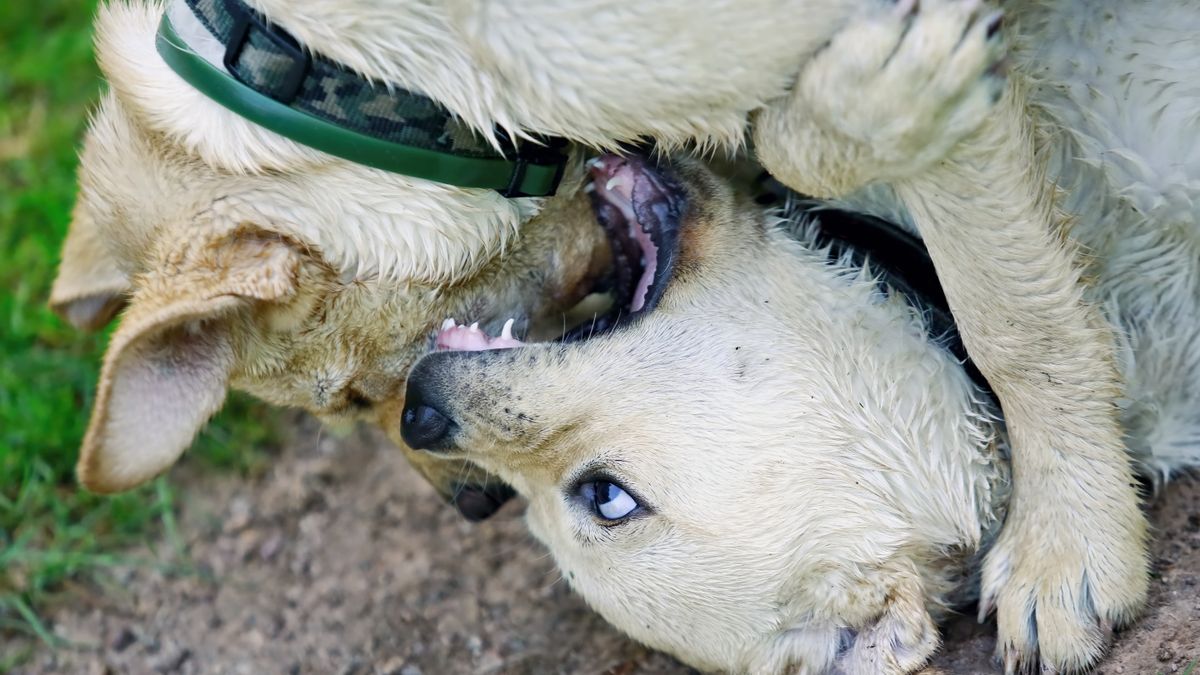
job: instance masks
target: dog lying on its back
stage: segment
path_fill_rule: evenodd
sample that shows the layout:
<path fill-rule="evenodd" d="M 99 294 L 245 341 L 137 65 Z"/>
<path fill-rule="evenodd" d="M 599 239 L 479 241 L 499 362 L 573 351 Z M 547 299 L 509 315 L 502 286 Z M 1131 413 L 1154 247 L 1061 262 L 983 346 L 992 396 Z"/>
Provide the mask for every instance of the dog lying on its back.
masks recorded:
<path fill-rule="evenodd" d="M 937 621 L 979 595 L 977 562 L 993 545 L 1011 503 L 1011 468 L 997 410 L 949 350 L 921 305 L 846 256 L 832 261 L 817 230 L 800 221 L 781 225 L 691 160 L 663 168 L 613 157 L 598 167 L 597 193 L 620 205 L 676 252 L 651 285 L 652 312 L 582 342 L 537 344 L 491 351 L 440 351 L 420 360 L 408 378 L 408 405 L 429 409 L 419 419 L 445 419 L 432 433 L 422 424 L 405 424 L 405 439 L 441 457 L 468 457 L 527 497 L 529 529 L 548 547 L 568 582 L 606 619 L 635 639 L 703 670 L 737 673 L 907 674 L 918 670 L 939 647 Z M 1124 369 L 1134 401 L 1123 419 L 1132 431 L 1130 457 L 1143 475 L 1158 480 L 1183 467 L 1200 465 L 1197 417 L 1190 403 L 1200 392 L 1200 359 L 1187 345 L 1200 336 L 1200 287 L 1181 295 L 1160 285 L 1147 260 L 1196 273 L 1200 242 L 1195 233 L 1165 233 L 1104 217 L 1075 231 L 1091 243 L 1111 239 L 1113 257 L 1098 261 L 1098 298 L 1115 302 L 1116 319 L 1132 338 Z M 612 174 L 624 179 L 612 194 L 602 188 Z"/>
<path fill-rule="evenodd" d="M 582 342 L 476 352 L 444 351 L 422 358 L 409 376 L 407 405 L 428 408 L 450 421 L 436 434 L 421 424 L 405 424 L 406 441 L 440 456 L 469 458 L 507 482 L 530 501 L 526 517 L 533 533 L 549 547 L 565 577 L 601 615 L 634 638 L 703 670 L 739 673 L 822 673 L 836 665 L 846 673 L 906 673 L 922 665 L 938 644 L 933 615 L 962 582 L 969 559 L 1002 520 L 1007 474 L 987 405 L 964 371 L 926 332 L 920 315 L 900 297 L 883 298 L 872 277 L 833 263 L 810 241 L 794 239 L 698 164 L 680 161 L 668 169 L 613 158 L 597 170 L 624 181 L 606 199 L 630 201 L 630 213 L 662 243 L 677 233 L 671 265 L 656 272 L 652 293 L 660 293 L 649 314 Z M 654 220 L 657 212 L 676 214 L 679 220 Z"/>
<path fill-rule="evenodd" d="M 736 147 L 750 117 L 762 162 L 792 188 L 829 197 L 871 182 L 891 181 L 929 242 L 969 347 L 1006 407 L 1018 466 L 1013 511 L 988 563 L 988 597 L 997 601 L 1005 658 L 1063 666 L 1092 662 L 1100 652 L 1104 623 L 1123 620 L 1139 606 L 1146 587 L 1141 521 L 1111 410 L 1116 397 L 1110 338 L 1096 311 L 1081 300 L 1071 250 L 1055 234 L 1049 186 L 1041 179 L 1020 89 L 1010 87 L 1008 104 L 992 113 L 1004 80 L 995 66 L 1003 53 L 998 18 L 977 0 L 844 0 L 717 3 L 702 10 L 687 2 L 563 6 L 556 2 L 393 2 L 307 3 L 255 0 L 250 4 L 312 51 L 373 79 L 427 94 L 477 131 L 558 135 L 600 148 L 651 136 L 663 146 Z M 112 90 L 97 116 L 84 158 L 81 198 L 52 302 L 80 326 L 101 324 L 127 299 L 130 307 L 109 352 L 79 470 L 85 485 L 102 491 L 126 488 L 170 466 L 231 385 L 324 415 L 372 419 L 397 436 L 404 371 L 445 315 L 478 319 L 495 333 L 510 312 L 527 324 L 552 323 L 606 268 L 605 243 L 581 224 L 588 218 L 575 172 L 553 198 L 502 199 L 494 192 L 453 188 L 367 169 L 301 146 L 238 117 L 184 84 L 157 56 L 152 41 L 162 8 L 138 1 L 101 10 L 98 53 Z M 445 496 L 475 482 L 466 464 L 411 456 Z M 188 6 L 175 0 L 168 9 L 192 23 L 177 27 L 188 49 L 216 49 Z M 1078 463 L 1099 469 L 1093 484 L 1083 487 L 1065 478 Z M 1094 493 L 1113 505 L 1101 515 L 1076 510 Z M 1047 537 L 1063 546 L 1051 569 L 1041 551 Z M 999 181 L 987 170 L 999 148 L 1005 155 Z M 500 495 L 483 495 L 479 516 L 493 510 Z M 982 131 L 939 164 L 953 146 L 982 125 Z M 1093 606 L 1067 601 L 1085 590 Z M 1040 415 L 1049 406 L 1062 412 L 1052 421 Z M 1098 555 L 1087 542 L 1109 542 Z"/>
<path fill-rule="evenodd" d="M 410 374 L 407 404 L 440 424 L 406 424 L 404 438 L 438 456 L 468 457 L 527 496 L 529 526 L 551 551 L 569 582 L 607 619 L 635 638 L 702 669 L 762 673 L 907 673 L 918 669 L 938 647 L 936 622 L 946 609 L 982 592 L 981 614 L 987 613 L 988 569 L 976 588 L 978 561 L 997 547 L 1000 525 L 1018 506 L 1020 462 L 1006 457 L 1007 436 L 987 398 L 948 351 L 923 310 L 847 256 L 831 262 L 811 227 L 791 222 L 791 234 L 691 160 L 665 167 L 613 157 L 594 165 L 597 206 L 601 219 L 648 233 L 658 255 L 646 294 L 652 310 L 585 341 L 471 353 L 445 351 L 425 357 Z M 1070 235 L 1090 251 L 1091 294 L 1123 336 L 1120 366 L 1128 402 L 1119 413 L 1129 441 L 1127 461 L 1157 483 L 1181 467 L 1200 465 L 1199 419 L 1192 403 L 1200 393 L 1200 283 L 1200 227 L 1193 207 L 1200 170 L 1191 147 L 1167 146 L 1161 139 L 1186 138 L 1197 109 L 1183 90 L 1154 86 L 1177 63 L 1194 63 L 1200 53 L 1185 37 L 1199 27 L 1200 15 L 1172 6 L 1109 6 L 1104 10 L 1127 31 L 1100 42 L 1093 31 L 1108 21 L 1079 22 L 1067 4 L 1040 6 L 1021 18 L 1051 37 L 1019 51 L 1020 66 L 1040 69 L 1032 94 L 1046 113 L 1043 150 L 1072 221 Z M 1052 575 L 1070 543 L 1047 538 L 1042 553 L 1048 573 L 1037 581 L 1081 607 L 1104 611 L 1087 582 L 1081 596 Z M 1070 526 L 1088 529 L 1086 516 L 1121 507 L 1088 488 L 1081 502 L 1073 492 L 1055 495 L 1081 514 Z M 904 217 L 880 190 L 848 202 L 868 211 Z M 1040 632 L 1035 643 L 1060 651 L 1081 637 L 1064 621 L 1060 632 Z M 1166 16 L 1180 35 L 1158 34 L 1167 52 L 1146 52 L 1145 27 L 1160 31 Z M 1032 638 L 1001 611 L 1001 634 Z M 1131 52 L 1141 71 L 1094 70 L 1087 64 L 1128 65 Z M 1095 466 L 1068 476 L 1085 488 L 1097 478 Z M 1091 552 L 1105 557 L 1112 542 L 1094 540 Z M 991 167 L 1003 181 L 1005 154 Z M 1122 128 L 1127 119 L 1158 125 Z M 1059 620 L 1039 614 L 1037 628 Z M 1072 354 L 1072 365 L 1097 355 Z"/>

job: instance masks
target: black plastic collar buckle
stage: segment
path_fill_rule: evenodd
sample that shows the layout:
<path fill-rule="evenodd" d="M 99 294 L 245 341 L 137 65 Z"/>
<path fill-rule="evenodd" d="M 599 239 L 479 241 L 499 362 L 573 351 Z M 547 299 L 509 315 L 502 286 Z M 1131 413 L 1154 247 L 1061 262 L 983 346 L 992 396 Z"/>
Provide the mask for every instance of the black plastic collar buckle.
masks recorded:
<path fill-rule="evenodd" d="M 539 137 L 537 142 L 526 141 L 517 146 L 515 157 L 512 160 L 515 165 L 508 187 L 498 191 L 504 198 L 517 198 L 535 196 L 549 196 L 555 193 L 562 179 L 570 155 L 567 147 L 568 143 L 565 139 L 557 137 Z M 522 189 L 527 168 L 531 165 L 542 166 L 554 166 L 555 170 L 549 192 L 532 194 L 526 192 Z M 510 136 L 503 130 L 497 129 L 496 133 L 505 144 L 514 145 Z"/>
<path fill-rule="evenodd" d="M 235 79 L 283 104 L 290 104 L 298 95 L 311 68 L 312 56 L 301 48 L 298 41 L 285 30 L 270 23 L 257 12 L 240 2 L 226 2 L 225 5 L 234 22 L 224 54 L 223 63 L 226 69 Z M 291 63 L 286 72 L 267 87 L 263 87 L 242 77 L 235 68 L 237 61 L 249 40 L 251 28 L 258 28 L 282 54 L 290 59 Z"/>

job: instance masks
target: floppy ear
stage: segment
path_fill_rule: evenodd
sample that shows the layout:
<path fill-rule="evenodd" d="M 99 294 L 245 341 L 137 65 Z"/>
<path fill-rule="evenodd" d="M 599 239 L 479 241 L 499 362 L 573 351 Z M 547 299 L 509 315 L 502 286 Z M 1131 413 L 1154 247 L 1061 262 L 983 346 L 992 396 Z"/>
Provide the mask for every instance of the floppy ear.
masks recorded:
<path fill-rule="evenodd" d="M 92 414 L 77 467 L 79 481 L 90 490 L 104 494 L 133 488 L 169 468 L 191 443 L 195 435 L 223 403 L 235 361 L 234 328 L 252 304 L 288 299 L 295 291 L 301 256 L 290 245 L 278 239 L 252 235 L 227 238 L 172 255 L 157 271 L 138 278 L 138 287 L 105 356 Z"/>
<path fill-rule="evenodd" d="M 108 323 L 124 304 L 131 287 L 128 279 L 112 257 L 96 229 L 88 211 L 81 201 L 77 199 L 67 237 L 64 243 L 58 273 L 52 288 L 49 303 L 54 312 L 77 328 L 94 331 Z"/>

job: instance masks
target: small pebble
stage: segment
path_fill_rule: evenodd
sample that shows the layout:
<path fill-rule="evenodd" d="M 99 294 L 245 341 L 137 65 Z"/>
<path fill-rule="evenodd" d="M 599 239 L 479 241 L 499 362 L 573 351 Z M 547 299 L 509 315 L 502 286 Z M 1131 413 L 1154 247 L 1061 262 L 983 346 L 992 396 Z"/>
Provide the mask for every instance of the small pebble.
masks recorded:
<path fill-rule="evenodd" d="M 137 636 L 128 626 L 122 629 L 110 643 L 110 648 L 117 653 L 122 652 L 137 641 Z"/>

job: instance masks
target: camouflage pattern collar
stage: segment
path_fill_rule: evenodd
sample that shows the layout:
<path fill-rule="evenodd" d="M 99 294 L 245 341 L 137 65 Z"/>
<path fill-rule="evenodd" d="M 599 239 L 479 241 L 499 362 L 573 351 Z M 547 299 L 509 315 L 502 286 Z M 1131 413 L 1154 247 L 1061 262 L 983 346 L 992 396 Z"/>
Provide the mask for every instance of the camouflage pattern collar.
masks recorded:
<path fill-rule="evenodd" d="M 543 144 L 524 142 L 516 150 L 505 155 L 435 101 L 423 95 L 374 82 L 337 63 L 307 52 L 292 36 L 240 0 L 176 0 L 168 6 L 159 27 L 155 46 L 167 65 L 197 90 L 244 118 L 309 147 L 367 166 L 461 187 L 493 189 L 510 198 L 554 195 L 568 160 L 567 142 L 562 139 L 543 139 Z M 196 35 L 200 30 L 216 41 L 217 50 L 187 44 L 179 34 Z"/>

